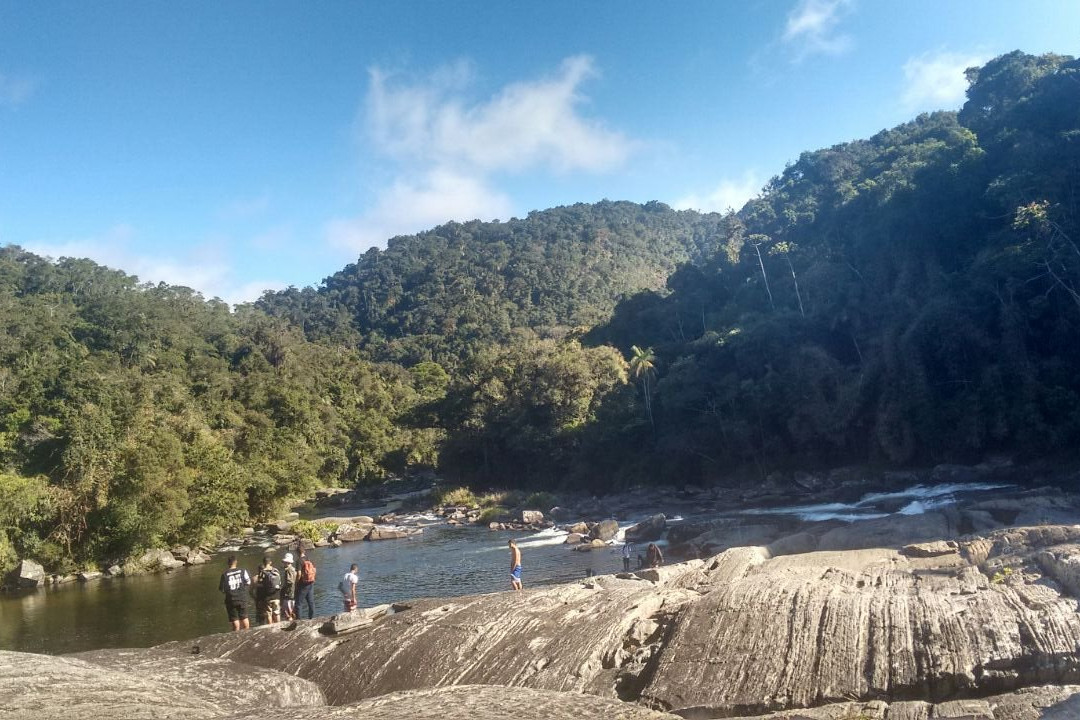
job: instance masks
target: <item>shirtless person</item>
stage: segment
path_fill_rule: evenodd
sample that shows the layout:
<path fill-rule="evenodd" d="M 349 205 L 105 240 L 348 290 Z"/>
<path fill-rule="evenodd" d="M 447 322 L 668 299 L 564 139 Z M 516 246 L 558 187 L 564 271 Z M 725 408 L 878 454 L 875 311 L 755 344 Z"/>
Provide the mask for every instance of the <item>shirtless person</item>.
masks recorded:
<path fill-rule="evenodd" d="M 521 561 L 521 553 L 514 540 L 512 539 L 507 542 L 511 552 L 510 569 L 511 584 L 513 589 L 520 591 L 522 590 L 521 574 L 522 570 Z"/>

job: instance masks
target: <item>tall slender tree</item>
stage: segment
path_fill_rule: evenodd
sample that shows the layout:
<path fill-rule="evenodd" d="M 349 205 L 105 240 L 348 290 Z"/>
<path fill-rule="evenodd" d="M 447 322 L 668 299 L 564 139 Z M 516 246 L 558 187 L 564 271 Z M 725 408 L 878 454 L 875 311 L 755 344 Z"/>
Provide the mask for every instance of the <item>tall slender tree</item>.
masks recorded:
<path fill-rule="evenodd" d="M 631 376 L 641 383 L 642 387 L 647 418 L 655 433 L 655 427 L 651 397 L 651 382 L 655 375 L 655 365 L 656 357 L 652 348 L 642 348 L 634 344 L 631 349 L 632 355 L 629 365 Z"/>

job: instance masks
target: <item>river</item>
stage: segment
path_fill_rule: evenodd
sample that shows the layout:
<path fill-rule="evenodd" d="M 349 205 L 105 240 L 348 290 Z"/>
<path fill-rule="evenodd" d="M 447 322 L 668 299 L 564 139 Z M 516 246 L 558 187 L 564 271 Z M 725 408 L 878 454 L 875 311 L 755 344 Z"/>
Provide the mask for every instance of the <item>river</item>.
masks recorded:
<path fill-rule="evenodd" d="M 508 590 L 508 538 L 516 538 L 523 553 L 525 587 L 571 581 L 585 577 L 590 572 L 600 575 L 622 570 L 620 546 L 586 552 L 575 552 L 563 545 L 565 531 L 495 532 L 480 527 L 436 524 L 407 539 L 354 543 L 312 550 L 309 555 L 318 568 L 315 596 L 317 615 L 331 615 L 341 610 L 336 586 L 353 561 L 360 566 L 359 605 L 364 606 L 403 601 L 418 597 L 443 597 Z M 57 654 L 112 647 L 143 647 L 227 630 L 229 626 L 217 584 L 225 562 L 224 552 L 207 565 L 184 568 L 171 573 L 70 584 L 17 594 L 0 595 L 0 649 Z M 918 485 L 889 492 L 870 493 L 841 502 L 742 508 L 726 512 L 712 510 L 698 514 L 692 506 L 681 509 L 687 521 L 742 516 L 749 523 L 759 523 L 764 515 L 781 524 L 817 523 L 847 524 L 893 516 L 916 515 L 970 499 L 1008 494 L 1008 484 L 958 484 Z M 265 550 L 253 548 L 238 552 L 242 565 L 254 573 Z M 271 554 L 278 566 L 282 550 Z"/>
<path fill-rule="evenodd" d="M 618 548 L 576 553 L 562 545 L 563 536 L 550 531 L 534 534 L 490 531 L 485 528 L 437 525 L 426 528 L 423 534 L 406 539 L 348 543 L 340 547 L 316 548 L 308 554 L 319 570 L 315 593 L 316 615 L 329 615 L 340 611 L 341 603 L 336 586 L 353 561 L 360 566 L 359 605 L 367 606 L 422 597 L 458 595 L 508 590 L 508 538 L 517 538 L 523 554 L 525 586 L 564 582 L 584 577 L 589 569 L 599 575 L 622 570 Z M 168 573 L 70 584 L 13 595 L 0 595 L 0 649 L 57 654 L 112 647 L 142 647 L 228 630 L 227 618 L 217 583 L 225 562 L 224 554 L 219 554 L 207 565 L 184 568 Z M 237 552 L 241 565 L 254 573 L 264 551 L 258 548 Z M 279 567 L 280 551 L 271 555 Z"/>

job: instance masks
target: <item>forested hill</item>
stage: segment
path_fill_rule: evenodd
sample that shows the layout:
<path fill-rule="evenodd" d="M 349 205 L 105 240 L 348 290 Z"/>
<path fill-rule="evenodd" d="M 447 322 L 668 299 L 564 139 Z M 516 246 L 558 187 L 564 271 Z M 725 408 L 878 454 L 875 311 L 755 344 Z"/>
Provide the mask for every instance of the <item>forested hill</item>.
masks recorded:
<path fill-rule="evenodd" d="M 738 213 L 710 215 L 616 202 L 558 208 L 503 223 L 452 223 L 371 251 L 318 287 L 274 293 L 234 311 L 183 288 L 140 285 L 130 276 L 81 260 L 46 261 L 12 246 L 0 250 L 0 570 L 29 555 L 55 568 L 111 559 L 166 543 L 204 541 L 279 511 L 286 500 L 319 485 L 372 483 L 425 466 L 456 482 L 490 486 L 601 488 L 652 482 L 728 483 L 774 472 L 863 462 L 895 466 L 981 458 L 999 450 L 1022 458 L 1080 449 L 1080 62 L 1069 57 L 1011 53 L 970 72 L 969 100 L 959 113 L 933 113 L 865 139 L 803 154 Z"/>
<path fill-rule="evenodd" d="M 934 113 L 867 139 L 804 154 L 737 214 L 740 228 L 729 237 L 726 251 L 705 268 L 684 268 L 669 280 L 670 296 L 644 295 L 622 305 L 611 324 L 592 333 L 593 341 L 654 347 L 655 471 L 686 477 L 710 476 L 747 463 L 762 469 L 873 461 L 897 464 L 979 458 L 997 450 L 1031 456 L 1080 448 L 1080 60 L 1012 53 L 969 72 L 968 100 L 959 113 Z"/>
<path fill-rule="evenodd" d="M 662 288 L 666 279 L 680 263 L 697 263 L 715 254 L 725 223 L 723 216 L 674 211 L 663 203 L 602 202 L 531 212 L 527 218 L 500 222 L 450 223 L 414 236 L 392 238 L 384 251 L 374 247 L 343 270 L 326 279 L 319 288 L 291 289 L 265 295 L 257 304 L 270 314 L 286 318 L 304 328 L 310 339 L 354 339 L 375 358 L 412 364 L 433 359 L 452 362 L 472 351 L 478 342 L 506 342 L 514 328 L 530 328 L 547 333 L 564 333 L 569 328 L 588 328 L 608 319 L 618 299 L 641 290 Z"/>

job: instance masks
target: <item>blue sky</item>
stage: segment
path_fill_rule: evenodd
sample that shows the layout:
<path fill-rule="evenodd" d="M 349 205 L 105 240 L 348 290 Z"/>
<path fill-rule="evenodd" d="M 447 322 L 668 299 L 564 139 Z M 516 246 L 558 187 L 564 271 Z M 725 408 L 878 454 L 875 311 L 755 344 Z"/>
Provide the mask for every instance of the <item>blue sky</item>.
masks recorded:
<path fill-rule="evenodd" d="M 740 205 L 801 152 L 869 135 L 927 110 L 958 107 L 963 101 L 963 68 L 1015 49 L 1076 55 L 1080 50 L 1080 2 L 1072 0 L 973 1 L 779 0 L 660 2 L 553 0 L 526 2 L 40 2 L 0 0 L 0 239 L 52 257 L 85 256 L 151 280 L 185 285 L 232 302 L 254 299 L 263 289 L 316 284 L 373 245 L 453 219 L 507 219 L 551 206 L 610 198 L 713 210 Z"/>

